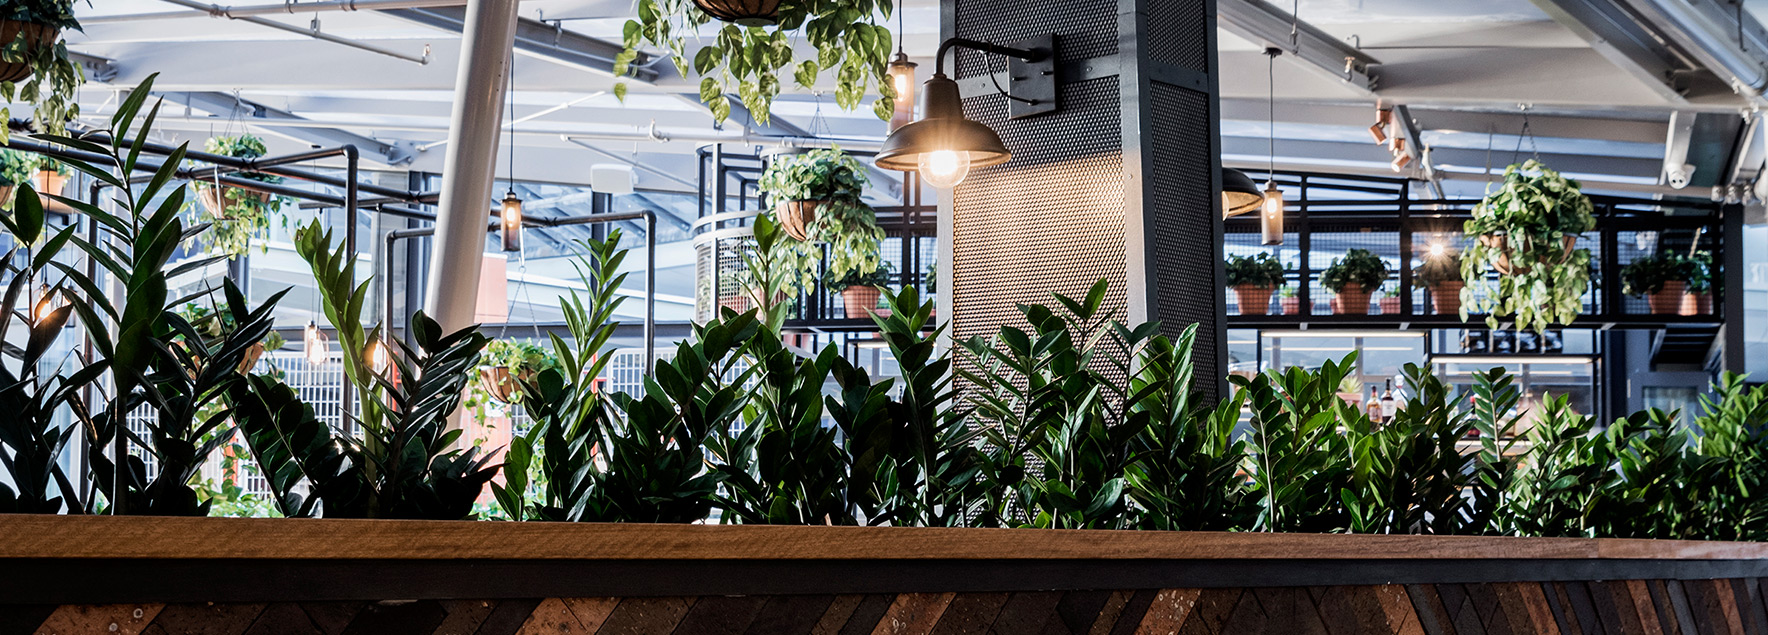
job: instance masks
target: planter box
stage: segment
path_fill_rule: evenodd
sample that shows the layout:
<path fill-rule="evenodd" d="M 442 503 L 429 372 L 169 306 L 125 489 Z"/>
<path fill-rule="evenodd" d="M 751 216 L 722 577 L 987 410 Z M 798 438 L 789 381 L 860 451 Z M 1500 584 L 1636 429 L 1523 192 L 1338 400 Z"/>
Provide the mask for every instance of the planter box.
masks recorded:
<path fill-rule="evenodd" d="M 924 633 L 947 632 L 1062 633 L 1200 632 L 1455 633 L 1483 623 L 1485 632 L 1600 632 L 1600 624 L 1628 624 L 1627 632 L 1720 633 L 1731 624 L 1759 624 L 1765 614 L 1760 577 L 1768 577 L 1768 545 L 1674 541 L 1107 531 L 140 518 L 0 516 L 0 629 L 6 632 L 237 633 Z"/>

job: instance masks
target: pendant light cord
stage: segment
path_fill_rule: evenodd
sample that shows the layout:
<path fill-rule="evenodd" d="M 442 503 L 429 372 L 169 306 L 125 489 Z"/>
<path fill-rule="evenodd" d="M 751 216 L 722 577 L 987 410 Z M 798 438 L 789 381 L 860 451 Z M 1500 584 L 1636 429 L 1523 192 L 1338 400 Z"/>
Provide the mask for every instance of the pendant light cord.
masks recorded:
<path fill-rule="evenodd" d="M 1282 50 L 1275 47 L 1268 47 L 1265 52 L 1268 58 L 1268 69 L 1267 73 L 1268 85 L 1268 125 L 1269 153 L 1268 181 L 1274 183 L 1275 177 L 1275 126 L 1274 103 L 1274 58 L 1280 54 Z"/>
<path fill-rule="evenodd" d="M 515 88 L 514 77 L 514 58 L 513 50 L 508 59 L 507 73 L 508 87 L 507 93 L 508 112 L 506 116 L 510 119 L 508 136 L 509 146 L 509 164 L 508 168 L 509 178 L 509 192 L 513 195 L 515 182 L 514 172 L 515 148 L 514 92 Z"/>

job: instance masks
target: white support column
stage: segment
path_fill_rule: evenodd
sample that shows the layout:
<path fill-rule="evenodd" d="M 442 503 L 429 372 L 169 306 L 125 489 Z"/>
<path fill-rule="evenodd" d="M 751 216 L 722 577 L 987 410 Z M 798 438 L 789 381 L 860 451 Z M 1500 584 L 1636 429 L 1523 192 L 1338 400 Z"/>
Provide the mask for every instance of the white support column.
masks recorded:
<path fill-rule="evenodd" d="M 461 329 L 474 323 L 476 301 L 496 159 L 513 40 L 517 21 L 518 0 L 469 0 L 451 117 L 450 133 L 445 158 L 439 210 L 427 284 L 425 312 L 447 330 Z"/>

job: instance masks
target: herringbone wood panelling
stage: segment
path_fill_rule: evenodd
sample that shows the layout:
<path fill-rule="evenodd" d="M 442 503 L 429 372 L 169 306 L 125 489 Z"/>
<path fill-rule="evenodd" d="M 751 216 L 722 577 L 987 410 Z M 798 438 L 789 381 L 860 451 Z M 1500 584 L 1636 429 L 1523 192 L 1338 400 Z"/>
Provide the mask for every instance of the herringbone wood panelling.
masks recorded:
<path fill-rule="evenodd" d="M 1238 635 L 1242 634 L 1393 635 L 1518 635 L 1529 634 L 1768 635 L 1761 579 L 1646 580 L 1234 588 L 988 593 L 910 593 L 894 595 L 807 595 L 464 600 L 368 603 L 356 602 L 22 606 L 0 604 L 0 634 L 243 635 L 955 635 L 972 633 L 1050 635 Z"/>

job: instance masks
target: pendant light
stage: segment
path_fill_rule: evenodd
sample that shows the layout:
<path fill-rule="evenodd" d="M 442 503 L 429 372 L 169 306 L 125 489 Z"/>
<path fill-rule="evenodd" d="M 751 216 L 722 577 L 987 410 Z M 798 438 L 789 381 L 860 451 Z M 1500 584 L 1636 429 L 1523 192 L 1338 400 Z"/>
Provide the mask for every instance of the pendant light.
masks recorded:
<path fill-rule="evenodd" d="M 1263 193 L 1255 182 L 1242 171 L 1230 168 L 1222 168 L 1222 173 L 1223 219 L 1260 210 L 1264 202 Z"/>
<path fill-rule="evenodd" d="M 508 180 L 509 188 L 502 202 L 500 213 L 500 232 L 502 240 L 502 250 L 506 252 L 522 251 L 522 226 L 523 200 L 514 192 L 515 178 L 514 170 L 515 158 L 515 146 L 514 93 L 513 64 L 514 58 L 513 54 L 509 57 L 508 76 L 508 115 L 510 119 L 509 128 L 509 175 Z"/>
<path fill-rule="evenodd" d="M 1270 156 L 1269 177 L 1263 192 L 1263 203 L 1261 213 L 1261 226 L 1262 244 L 1268 246 L 1283 244 L 1285 206 L 1282 193 L 1275 182 L 1275 127 L 1274 104 L 1274 59 L 1283 52 L 1278 47 L 1266 47 L 1265 52 L 1268 58 L 1269 122 Z"/>
<path fill-rule="evenodd" d="M 903 17 L 904 7 L 898 6 L 896 10 L 899 21 L 898 34 L 898 50 L 895 57 L 886 70 L 890 76 L 896 95 L 894 102 L 894 113 L 888 124 L 887 131 L 892 132 L 914 121 L 915 95 L 915 70 L 917 65 L 908 58 L 903 49 L 903 41 L 905 37 Z"/>
<path fill-rule="evenodd" d="M 943 72 L 946 55 L 954 45 L 1032 61 L 1052 60 L 1055 52 L 1049 49 L 1022 49 L 959 38 L 951 38 L 942 43 L 936 55 L 934 75 L 923 84 L 920 100 L 921 119 L 902 126 L 888 135 L 874 160 L 878 167 L 901 171 L 916 171 L 924 182 L 940 189 L 949 189 L 961 183 L 972 169 L 1002 164 L 1012 159 L 999 134 L 985 125 L 964 117 L 959 86 Z M 1002 93 L 1012 101 L 1037 102 L 1003 89 Z M 1053 82 L 1054 76 L 1040 76 L 1034 79 Z M 1054 103 L 1044 103 L 1051 108 L 1043 112 L 1053 111 Z"/>
<path fill-rule="evenodd" d="M 370 340 L 365 356 L 371 371 L 378 375 L 385 375 L 390 364 L 390 359 L 387 344 L 378 339 Z"/>
<path fill-rule="evenodd" d="M 327 360 L 328 354 L 328 345 L 327 338 L 314 320 L 310 320 L 308 325 L 304 328 L 303 335 L 304 355 L 309 364 L 316 366 L 324 364 Z"/>

